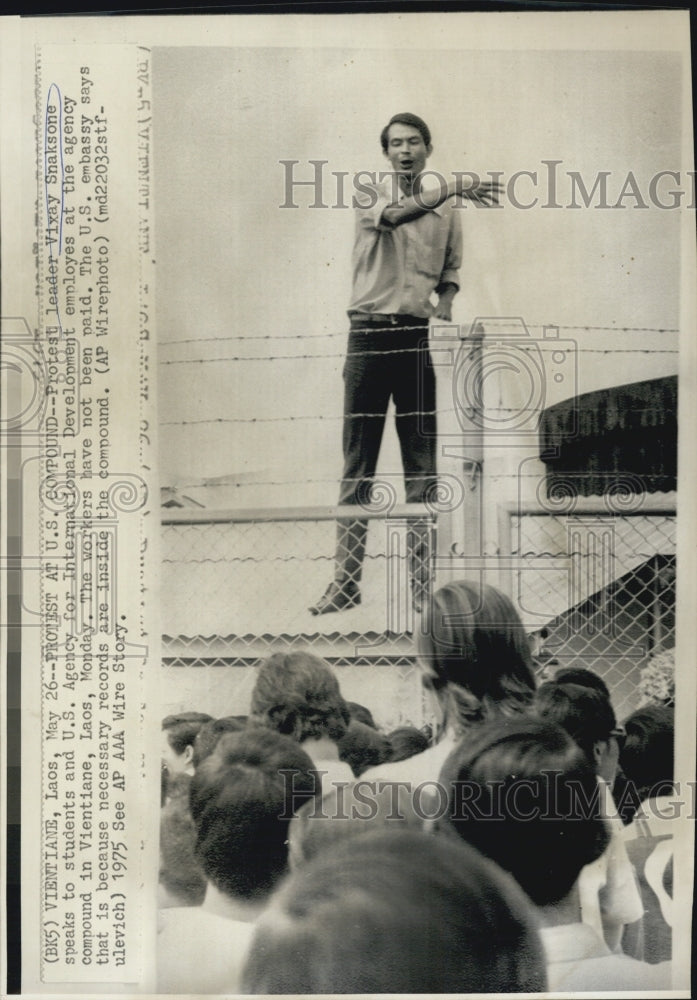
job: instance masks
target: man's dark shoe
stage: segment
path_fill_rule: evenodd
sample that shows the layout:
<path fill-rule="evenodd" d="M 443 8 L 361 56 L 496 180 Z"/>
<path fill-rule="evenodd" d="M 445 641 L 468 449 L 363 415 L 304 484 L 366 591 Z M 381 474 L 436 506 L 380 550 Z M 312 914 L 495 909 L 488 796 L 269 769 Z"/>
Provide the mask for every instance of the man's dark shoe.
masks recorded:
<path fill-rule="evenodd" d="M 343 582 L 332 581 L 319 601 L 309 608 L 312 615 L 320 615 L 340 611 L 357 606 L 361 603 L 361 595 L 358 586 L 351 581 Z"/>

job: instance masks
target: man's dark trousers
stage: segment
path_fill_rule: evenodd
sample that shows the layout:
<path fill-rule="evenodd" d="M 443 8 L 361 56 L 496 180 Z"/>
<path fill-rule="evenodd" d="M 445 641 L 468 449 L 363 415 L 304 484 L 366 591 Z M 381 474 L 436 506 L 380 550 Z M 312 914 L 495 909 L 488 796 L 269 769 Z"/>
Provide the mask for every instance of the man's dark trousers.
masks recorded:
<path fill-rule="evenodd" d="M 428 347 L 428 319 L 403 315 L 353 314 L 344 371 L 343 471 L 339 500 L 340 504 L 369 504 L 389 400 L 393 398 L 405 483 L 406 503 L 424 503 L 436 488 L 436 420 L 435 377 Z M 361 578 L 367 531 L 367 520 L 342 520 L 338 522 L 335 567 L 335 582 L 358 584 Z M 413 521 L 407 533 L 407 545 L 412 585 L 422 590 L 428 584 L 429 572 L 426 533 L 423 522 Z"/>

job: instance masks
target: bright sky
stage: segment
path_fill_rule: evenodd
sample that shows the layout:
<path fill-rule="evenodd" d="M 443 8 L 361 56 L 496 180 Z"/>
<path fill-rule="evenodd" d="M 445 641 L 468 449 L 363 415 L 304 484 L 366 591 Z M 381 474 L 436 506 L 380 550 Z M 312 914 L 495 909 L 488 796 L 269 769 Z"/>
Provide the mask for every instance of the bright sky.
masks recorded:
<path fill-rule="evenodd" d="M 161 481 L 185 484 L 206 477 L 245 473 L 254 481 L 323 480 L 280 491 L 286 503 L 334 503 L 340 470 L 341 382 L 354 220 L 350 209 L 310 209 L 311 190 L 296 189 L 297 210 L 278 207 L 285 201 L 283 160 L 298 160 L 297 178 L 312 178 L 311 159 L 325 160 L 326 202 L 337 198 L 333 172 L 347 171 L 347 194 L 356 171 L 386 169 L 379 143 L 380 128 L 399 109 L 419 113 L 432 127 L 434 151 L 428 166 L 445 174 L 454 170 L 501 171 L 506 182 L 517 171 L 537 171 L 537 183 L 521 174 L 512 193 L 522 203 L 538 197 L 537 207 L 482 211 L 470 204 L 463 211 L 465 258 L 453 320 L 468 326 L 475 316 L 522 316 L 538 336 L 541 326 L 677 328 L 679 315 L 679 213 L 652 205 L 648 185 L 658 171 L 680 170 L 680 61 L 672 52 L 572 51 L 561 42 L 557 51 L 468 51 L 464 34 L 461 51 L 371 50 L 369 36 L 356 48 L 199 48 L 157 49 L 153 52 L 158 334 L 161 361 L 211 357 L 215 363 L 160 365 Z M 634 372 L 629 357 L 585 354 L 581 362 L 579 391 L 676 370 L 677 358 L 657 356 L 651 369 L 643 358 Z M 567 171 L 578 171 L 589 191 L 600 171 L 607 171 L 608 202 L 615 205 L 631 170 L 648 208 L 636 209 L 636 199 L 625 191 L 624 208 L 569 208 L 572 191 Z M 642 348 L 674 343 L 674 335 L 576 331 L 579 344 L 639 343 Z M 541 208 L 550 199 L 545 160 L 558 160 L 556 198 L 561 208 Z M 385 440 L 382 462 L 400 467 L 392 431 Z M 684 174 L 679 185 L 665 177 L 656 191 L 669 204 L 668 190 L 689 185 Z M 252 417 L 260 423 L 219 422 L 172 425 L 172 421 L 247 421 Z M 310 414 L 322 419 L 280 422 L 277 418 Z M 273 359 L 286 354 L 309 355 L 297 360 Z M 263 361 L 228 360 L 253 355 Z"/>

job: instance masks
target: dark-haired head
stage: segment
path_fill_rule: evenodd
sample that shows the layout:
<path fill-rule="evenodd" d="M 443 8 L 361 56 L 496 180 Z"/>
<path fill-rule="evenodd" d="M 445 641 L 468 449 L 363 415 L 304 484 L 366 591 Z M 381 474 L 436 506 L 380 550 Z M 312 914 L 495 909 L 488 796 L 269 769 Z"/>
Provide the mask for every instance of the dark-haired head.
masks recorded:
<path fill-rule="evenodd" d="M 546 984 L 545 961 L 529 904 L 512 881 L 478 854 L 455 840 L 408 831 L 380 832 L 346 840 L 330 853 L 321 855 L 288 879 L 257 924 L 242 982 L 244 992 L 304 994 L 331 993 L 491 993 L 544 991 Z"/>
<path fill-rule="evenodd" d="M 229 733 L 222 736 L 213 754 L 202 762 L 192 779 L 191 794 L 191 810 L 197 833 L 196 852 L 207 878 L 217 889 L 232 897 L 250 900 L 265 898 L 287 868 L 287 830 L 292 814 L 307 801 L 319 794 L 320 782 L 309 757 L 293 740 L 258 725 L 239 733 Z"/>
<path fill-rule="evenodd" d="M 327 664 L 317 656 L 307 652 L 275 653 L 260 665 L 251 697 L 251 713 L 271 728 L 300 742 L 327 737 L 336 742 L 345 734 L 350 717 L 346 704 L 341 694 L 337 678 Z"/>
<path fill-rule="evenodd" d="M 412 726 L 401 726 L 389 733 L 387 737 L 392 747 L 392 754 L 390 759 L 394 762 L 405 760 L 422 752 L 428 748 L 430 742 L 424 732 Z"/>
<path fill-rule="evenodd" d="M 609 836 L 601 812 L 598 783 L 591 762 L 566 732 L 555 724 L 521 716 L 486 723 L 476 729 L 453 750 L 443 766 L 440 781 L 449 790 L 448 820 L 460 836 L 513 875 L 534 903 L 541 905 L 556 903 L 568 896 L 582 868 L 600 856 L 607 845 Z"/>
<path fill-rule="evenodd" d="M 405 829 L 420 830 L 425 829 L 424 812 L 420 800 L 417 805 L 411 788 L 404 782 L 360 780 L 347 785 L 332 785 L 319 802 L 308 802 L 297 811 L 290 823 L 289 832 L 290 866 L 296 869 L 324 852 L 332 854 L 336 847 L 346 839 L 361 835 L 369 835 L 380 829 L 399 832 Z"/>
<path fill-rule="evenodd" d="M 390 126 L 397 123 L 413 127 L 418 130 L 422 137 L 426 147 L 431 146 L 431 133 L 427 124 L 418 116 L 409 112 L 402 112 L 392 116 L 387 125 L 383 128 L 380 136 L 380 140 L 383 152 L 387 153 Z"/>
<path fill-rule="evenodd" d="M 345 733 L 338 743 L 338 750 L 340 759 L 349 765 L 355 777 L 358 777 L 370 768 L 384 763 L 392 759 L 392 749 L 390 741 L 386 736 L 375 729 L 356 720 L 352 719 Z"/>
<path fill-rule="evenodd" d="M 626 778 L 632 782 L 641 800 L 648 795 L 666 795 L 672 792 L 674 776 L 674 712 L 672 708 L 661 705 L 647 705 L 632 713 L 625 721 L 626 739 L 620 754 L 620 762 Z"/>
<path fill-rule="evenodd" d="M 191 744 L 203 724 L 212 721 L 212 716 L 206 713 L 192 712 L 186 712 L 167 716 L 162 720 L 162 729 L 166 732 L 168 741 L 175 752 L 181 754 L 187 745 Z"/>
<path fill-rule="evenodd" d="M 193 745 L 197 735 L 203 725 L 212 720 L 210 714 L 195 712 L 187 712 L 165 717 L 162 722 L 162 729 L 164 736 L 162 755 L 163 763 L 170 772 L 175 773 L 184 771 L 192 773 Z"/>
<path fill-rule="evenodd" d="M 246 729 L 248 720 L 246 716 L 226 716 L 204 723 L 197 734 L 193 746 L 193 757 L 192 762 L 195 770 L 202 761 L 212 754 L 222 735 L 227 732 L 238 732 Z"/>
<path fill-rule="evenodd" d="M 596 673 L 588 668 L 578 667 L 562 667 L 556 671 L 553 678 L 553 682 L 560 684 L 573 684 L 594 689 L 603 695 L 606 699 L 610 700 L 610 693 L 607 685 L 603 679 Z"/>
<path fill-rule="evenodd" d="M 608 698 L 597 689 L 571 683 L 558 683 L 553 681 L 542 684 L 535 694 L 534 711 L 540 718 L 558 723 L 566 730 L 593 763 L 597 773 L 611 784 L 614 780 L 619 756 L 619 741 L 622 737 L 616 723 L 614 711 Z"/>
<path fill-rule="evenodd" d="M 506 715 L 525 710 L 532 700 L 536 688 L 530 644 L 517 611 L 509 598 L 493 586 L 466 581 L 453 581 L 436 591 L 423 619 L 424 628 L 419 636 L 418 649 L 421 664 L 426 672 L 426 682 L 436 690 L 448 714 L 465 725 L 497 715 Z"/>
<path fill-rule="evenodd" d="M 359 703 L 347 701 L 346 706 L 349 712 L 351 719 L 358 721 L 375 729 L 377 729 L 372 713 L 369 708 Z"/>

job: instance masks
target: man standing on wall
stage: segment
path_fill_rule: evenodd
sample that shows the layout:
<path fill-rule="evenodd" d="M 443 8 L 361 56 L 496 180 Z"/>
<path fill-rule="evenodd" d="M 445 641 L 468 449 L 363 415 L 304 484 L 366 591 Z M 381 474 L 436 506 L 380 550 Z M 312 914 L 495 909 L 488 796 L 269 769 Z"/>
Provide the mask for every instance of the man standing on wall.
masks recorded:
<path fill-rule="evenodd" d="M 408 112 L 394 115 L 381 134 L 381 146 L 393 170 L 384 182 L 361 186 L 355 197 L 356 231 L 353 253 L 353 286 L 349 309 L 350 329 L 344 376 L 343 471 L 339 500 L 341 505 L 368 505 L 390 396 L 394 400 L 407 503 L 423 503 L 436 487 L 436 415 L 435 378 L 428 347 L 429 317 L 451 321 L 452 301 L 459 288 L 458 270 L 461 264 L 462 234 L 454 199 L 461 196 L 485 203 L 498 200 L 498 185 L 472 180 L 472 175 L 461 174 L 428 188 L 421 184 L 426 162 L 432 151 L 430 130 L 422 119 Z M 360 584 L 367 532 L 366 520 L 343 519 L 338 522 L 334 578 L 310 612 L 317 615 L 343 610 L 360 604 Z M 415 523 L 408 531 L 407 547 L 414 608 L 419 609 L 430 578 L 424 533 Z M 435 307 L 430 299 L 434 291 L 439 298 Z"/>

